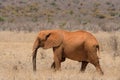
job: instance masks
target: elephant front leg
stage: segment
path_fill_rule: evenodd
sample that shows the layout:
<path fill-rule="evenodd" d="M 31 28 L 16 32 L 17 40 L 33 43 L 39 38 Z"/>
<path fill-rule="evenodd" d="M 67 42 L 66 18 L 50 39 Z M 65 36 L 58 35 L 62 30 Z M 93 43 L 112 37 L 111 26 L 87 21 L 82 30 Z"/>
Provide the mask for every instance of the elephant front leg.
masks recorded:
<path fill-rule="evenodd" d="M 54 61 L 53 66 L 55 67 L 55 71 L 60 70 L 61 70 L 61 63 L 59 57 L 56 55 L 54 55 Z M 55 64 L 55 65 L 54 66 L 54 64 Z"/>
<path fill-rule="evenodd" d="M 54 56 L 54 61 L 52 65 L 54 67 L 55 67 L 56 72 L 57 70 L 61 70 L 61 66 L 62 54 L 62 47 L 56 47 L 58 48 L 53 48 Z"/>

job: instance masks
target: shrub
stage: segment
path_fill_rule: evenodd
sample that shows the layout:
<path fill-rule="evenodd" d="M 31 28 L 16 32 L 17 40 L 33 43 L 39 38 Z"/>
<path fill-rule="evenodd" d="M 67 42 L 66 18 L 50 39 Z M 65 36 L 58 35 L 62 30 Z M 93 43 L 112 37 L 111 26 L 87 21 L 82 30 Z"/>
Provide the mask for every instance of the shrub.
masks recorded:
<path fill-rule="evenodd" d="M 120 25 L 119 24 L 110 22 L 111 23 L 107 23 L 102 26 L 101 27 L 102 30 L 105 31 L 109 32 L 116 31 L 120 30 Z"/>
<path fill-rule="evenodd" d="M 73 10 L 70 10 L 69 14 L 72 15 L 74 14 Z"/>
<path fill-rule="evenodd" d="M 59 25 L 61 29 L 65 29 L 66 22 L 63 22 L 59 24 Z"/>
<path fill-rule="evenodd" d="M 0 22 L 6 21 L 5 20 L 5 18 L 0 16 Z"/>
<path fill-rule="evenodd" d="M 55 4 L 57 3 L 53 2 L 51 3 L 50 4 L 50 5 L 55 6 L 57 5 Z"/>
<path fill-rule="evenodd" d="M 118 36 L 114 35 L 113 35 L 110 37 L 111 41 L 110 40 L 112 48 L 114 52 L 114 55 L 113 53 L 114 57 L 119 56 L 118 51 Z"/>
<path fill-rule="evenodd" d="M 110 2 L 106 2 L 107 5 L 111 5 L 113 3 Z"/>

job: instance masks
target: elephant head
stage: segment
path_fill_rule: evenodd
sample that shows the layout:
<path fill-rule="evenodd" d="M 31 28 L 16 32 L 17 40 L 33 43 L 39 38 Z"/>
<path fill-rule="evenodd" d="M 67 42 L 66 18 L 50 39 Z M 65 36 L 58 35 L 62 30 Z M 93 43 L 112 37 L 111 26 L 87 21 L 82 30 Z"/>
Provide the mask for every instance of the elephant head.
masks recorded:
<path fill-rule="evenodd" d="M 36 71 L 36 57 L 38 48 L 41 48 L 39 47 L 46 49 L 54 47 L 57 47 L 61 45 L 63 40 L 62 33 L 60 33 L 56 31 L 51 31 L 47 30 L 45 31 L 41 31 L 38 35 L 34 43 L 33 48 L 33 58 L 32 56 L 33 64 L 33 70 Z"/>

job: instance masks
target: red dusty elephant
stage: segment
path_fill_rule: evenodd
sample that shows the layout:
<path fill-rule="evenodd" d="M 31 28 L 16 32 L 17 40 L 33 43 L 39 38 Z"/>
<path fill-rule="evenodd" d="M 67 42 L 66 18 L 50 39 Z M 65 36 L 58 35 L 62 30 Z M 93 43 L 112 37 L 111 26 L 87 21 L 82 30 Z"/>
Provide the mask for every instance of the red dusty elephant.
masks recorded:
<path fill-rule="evenodd" d="M 50 66 L 53 68 L 55 68 L 55 70 L 60 70 L 61 68 L 61 62 L 65 61 L 66 57 L 67 58 L 77 61 L 82 62 L 81 68 L 80 70 L 84 72 L 88 63 L 90 63 L 94 65 L 97 71 L 101 74 L 103 74 L 103 72 L 100 66 L 99 59 L 97 55 L 97 52 L 99 52 L 99 44 L 95 37 L 90 33 L 89 32 L 78 30 L 80 31 L 71 32 L 63 30 L 43 30 L 45 31 L 40 31 L 34 43 L 33 48 L 33 55 L 32 59 L 33 63 L 33 70 L 36 71 L 36 56 L 38 48 L 42 47 L 44 49 L 53 48 L 54 56 L 54 61 L 52 65 Z"/>

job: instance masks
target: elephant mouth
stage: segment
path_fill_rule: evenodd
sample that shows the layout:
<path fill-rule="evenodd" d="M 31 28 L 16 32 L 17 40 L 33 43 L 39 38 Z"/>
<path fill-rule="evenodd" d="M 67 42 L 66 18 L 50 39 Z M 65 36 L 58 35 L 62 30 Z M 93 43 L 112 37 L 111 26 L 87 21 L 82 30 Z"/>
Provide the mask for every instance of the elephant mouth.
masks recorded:
<path fill-rule="evenodd" d="M 44 47 L 44 43 L 40 42 L 39 48 L 40 47 Z"/>

